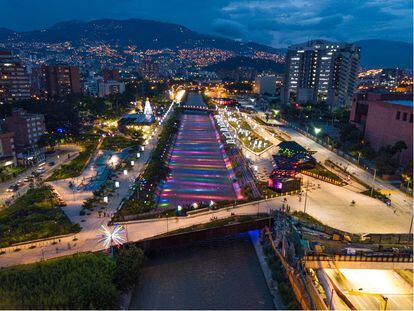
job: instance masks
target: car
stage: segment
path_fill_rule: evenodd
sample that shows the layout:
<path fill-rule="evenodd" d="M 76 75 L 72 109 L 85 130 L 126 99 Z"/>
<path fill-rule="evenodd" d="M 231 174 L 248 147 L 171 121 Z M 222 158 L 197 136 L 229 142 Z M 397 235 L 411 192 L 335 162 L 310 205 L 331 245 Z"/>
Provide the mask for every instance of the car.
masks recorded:
<path fill-rule="evenodd" d="M 382 200 L 387 206 L 391 206 L 391 200 L 388 198 L 383 198 Z"/>
<path fill-rule="evenodd" d="M 32 181 L 33 178 L 29 176 L 25 177 L 23 180 L 24 182 L 28 182 Z"/>
<path fill-rule="evenodd" d="M 49 162 L 48 163 L 49 166 L 54 166 L 55 164 L 55 162 L 53 161 L 51 161 Z"/>
<path fill-rule="evenodd" d="M 45 172 L 45 168 L 41 167 L 42 168 L 39 168 L 35 171 L 39 174 L 44 173 Z"/>
<path fill-rule="evenodd" d="M 8 186 L 10 187 L 5 190 L 8 192 L 16 192 L 19 188 L 20 187 L 16 184 L 10 186 Z"/>

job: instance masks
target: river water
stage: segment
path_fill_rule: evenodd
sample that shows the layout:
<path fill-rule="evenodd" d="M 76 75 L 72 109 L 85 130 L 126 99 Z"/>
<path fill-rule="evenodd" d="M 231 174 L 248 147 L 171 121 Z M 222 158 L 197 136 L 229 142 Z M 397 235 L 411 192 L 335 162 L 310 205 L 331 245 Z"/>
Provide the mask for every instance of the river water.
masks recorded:
<path fill-rule="evenodd" d="M 164 250 L 150 256 L 143 270 L 139 281 L 132 294 L 130 309 L 274 309 L 273 302 L 248 233 L 244 233 L 230 237 L 199 242 L 189 246 Z M 250 234 L 257 234 L 257 232 L 250 232 Z"/>

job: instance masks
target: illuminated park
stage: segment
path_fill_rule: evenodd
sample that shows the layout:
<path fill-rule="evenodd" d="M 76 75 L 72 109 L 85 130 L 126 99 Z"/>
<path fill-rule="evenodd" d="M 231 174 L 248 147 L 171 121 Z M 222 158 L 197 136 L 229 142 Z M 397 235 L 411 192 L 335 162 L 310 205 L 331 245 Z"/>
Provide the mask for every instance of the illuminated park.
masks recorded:
<path fill-rule="evenodd" d="M 12 1 L 0 0 L 0 221 L 0 310 L 414 310 L 413 107 L 413 78 L 412 1 L 392 0 L 311 0 L 131 1 L 105 0 L 95 1 L 73 0 Z"/>
<path fill-rule="evenodd" d="M 211 115 L 206 112 L 200 112 L 188 110 L 184 110 L 181 116 L 180 123 L 180 128 L 170 155 L 169 164 L 170 171 L 162 188 L 159 203 L 159 207 L 175 206 L 189 204 L 199 204 L 200 202 L 221 201 L 234 201 L 236 198 L 241 199 L 240 191 L 236 181 L 233 181 L 234 177 L 231 166 L 221 144 Z M 187 104 L 191 105 L 194 100 L 198 106 L 202 96 L 198 94 L 191 94 Z"/>

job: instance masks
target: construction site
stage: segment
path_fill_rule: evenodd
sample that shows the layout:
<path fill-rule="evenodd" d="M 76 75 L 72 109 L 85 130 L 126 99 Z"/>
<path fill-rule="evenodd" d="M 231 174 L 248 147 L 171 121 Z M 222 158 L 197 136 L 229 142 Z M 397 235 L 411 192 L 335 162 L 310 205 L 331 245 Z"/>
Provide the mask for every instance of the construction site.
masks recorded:
<path fill-rule="evenodd" d="M 413 263 L 412 234 L 353 234 L 341 231 L 321 224 L 305 214 L 296 212 L 290 215 L 282 211 L 275 211 L 273 225 L 269 228 L 265 228 L 262 232 L 262 242 L 266 247 L 270 247 L 283 266 L 298 304 L 303 309 L 337 310 L 413 310 Z"/>

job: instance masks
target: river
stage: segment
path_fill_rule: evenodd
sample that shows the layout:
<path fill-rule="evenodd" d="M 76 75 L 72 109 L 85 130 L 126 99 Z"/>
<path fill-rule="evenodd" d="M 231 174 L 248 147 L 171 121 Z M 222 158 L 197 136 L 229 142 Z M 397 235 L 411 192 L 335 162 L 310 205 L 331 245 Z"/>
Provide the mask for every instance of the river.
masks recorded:
<path fill-rule="evenodd" d="M 199 242 L 189 246 L 163 250 L 149 256 L 139 281 L 132 294 L 130 309 L 274 309 L 273 302 L 248 233 L 244 233 L 230 237 Z M 257 232 L 250 232 L 250 234 L 257 234 Z"/>

